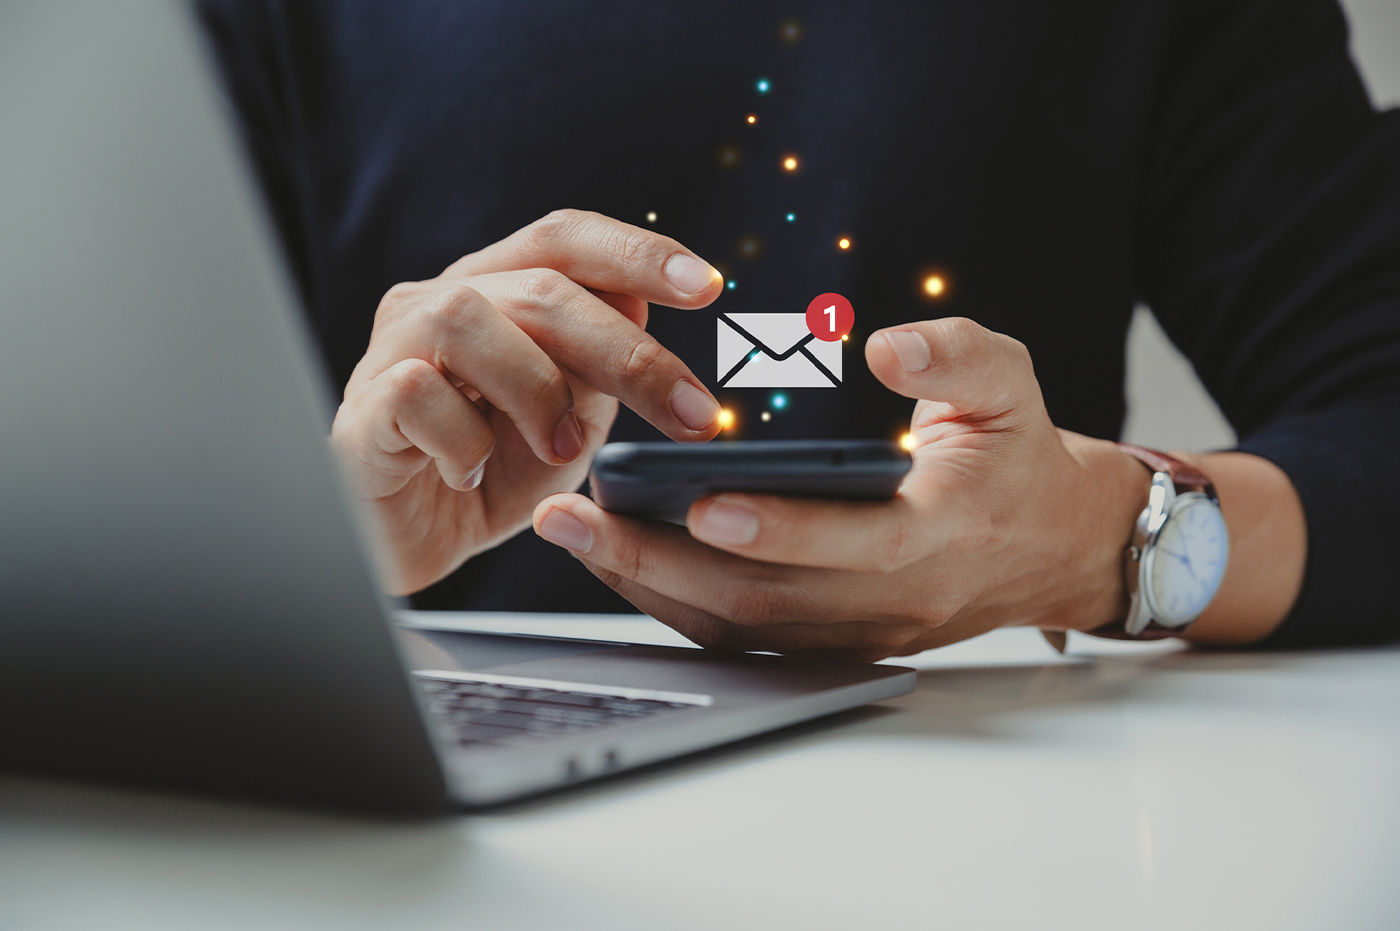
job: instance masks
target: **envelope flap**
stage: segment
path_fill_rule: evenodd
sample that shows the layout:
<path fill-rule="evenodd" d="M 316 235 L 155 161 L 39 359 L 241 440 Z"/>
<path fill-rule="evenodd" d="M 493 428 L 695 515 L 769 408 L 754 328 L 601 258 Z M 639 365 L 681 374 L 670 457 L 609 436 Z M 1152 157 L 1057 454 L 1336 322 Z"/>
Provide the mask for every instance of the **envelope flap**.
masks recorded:
<path fill-rule="evenodd" d="M 763 347 L 775 355 L 783 355 L 810 335 L 805 314 L 799 313 L 735 313 L 720 315 L 721 319 L 728 319 L 761 342 Z"/>

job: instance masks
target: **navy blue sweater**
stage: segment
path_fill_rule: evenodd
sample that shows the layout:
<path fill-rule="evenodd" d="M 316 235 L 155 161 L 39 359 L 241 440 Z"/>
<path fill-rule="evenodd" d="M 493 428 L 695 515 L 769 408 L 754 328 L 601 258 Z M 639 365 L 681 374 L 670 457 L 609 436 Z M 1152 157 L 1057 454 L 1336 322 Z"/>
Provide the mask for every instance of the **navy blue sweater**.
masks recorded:
<path fill-rule="evenodd" d="M 1400 114 L 1374 112 L 1348 54 L 1346 21 L 1332 0 L 941 0 L 662 2 L 658 0 L 480 0 L 476 2 L 200 0 L 199 10 L 216 49 L 331 373 L 342 385 L 367 345 L 377 300 L 396 281 L 433 277 L 452 261 L 561 206 L 590 209 L 666 232 L 720 266 L 734 282 L 714 310 L 800 312 L 818 292 L 845 293 L 858 310 L 842 388 L 790 390 L 788 407 L 766 423 L 754 416 L 770 393 L 726 388 L 719 397 L 746 412 L 744 437 L 894 437 L 906 426 L 912 403 L 885 390 L 864 369 L 859 340 L 876 327 L 956 313 L 1018 338 L 1030 348 L 1051 416 L 1062 428 L 1115 439 L 1123 421 L 1124 336 L 1135 302 L 1146 302 L 1190 361 L 1241 437 L 1239 448 L 1276 462 L 1298 487 L 1308 519 L 1309 553 L 1303 594 L 1271 644 L 1305 645 L 1390 639 L 1400 624 L 1388 587 L 1400 555 Z M 419 607 L 583 611 L 631 610 L 566 554 L 525 532 L 414 598 Z M 650 330 L 714 386 L 715 314 L 653 309 Z M 658 436 L 625 409 L 612 433 L 615 440 Z M 919 286 L 934 269 L 950 287 L 934 302 Z M 779 167 L 788 152 L 801 159 L 797 173 Z"/>

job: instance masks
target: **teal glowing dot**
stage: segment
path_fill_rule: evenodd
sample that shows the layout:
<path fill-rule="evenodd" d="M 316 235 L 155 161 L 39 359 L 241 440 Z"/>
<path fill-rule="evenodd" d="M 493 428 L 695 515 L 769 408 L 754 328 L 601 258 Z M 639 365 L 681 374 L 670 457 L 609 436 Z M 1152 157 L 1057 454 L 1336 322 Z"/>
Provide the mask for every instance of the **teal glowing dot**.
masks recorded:
<path fill-rule="evenodd" d="M 795 222 L 796 217 L 795 213 L 791 213 L 786 214 L 786 218 L 787 222 Z"/>
<path fill-rule="evenodd" d="M 779 394 L 775 394 L 771 400 L 771 405 L 778 410 L 785 408 L 786 404 L 786 396 Z"/>
<path fill-rule="evenodd" d="M 770 82 L 765 78 L 760 78 L 756 83 L 756 90 L 761 94 L 767 94 L 771 88 Z"/>
<path fill-rule="evenodd" d="M 725 287 L 729 290 L 735 290 L 737 286 L 737 281 L 731 280 L 726 283 Z"/>

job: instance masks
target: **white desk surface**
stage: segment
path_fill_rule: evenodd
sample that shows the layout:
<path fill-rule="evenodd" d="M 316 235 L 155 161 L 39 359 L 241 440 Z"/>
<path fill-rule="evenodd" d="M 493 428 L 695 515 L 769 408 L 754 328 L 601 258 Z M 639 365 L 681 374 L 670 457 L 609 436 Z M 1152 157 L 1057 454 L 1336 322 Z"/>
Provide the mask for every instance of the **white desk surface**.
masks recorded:
<path fill-rule="evenodd" d="M 149 792 L 0 777 L 0 929 L 636 929 L 1014 928 L 1019 929 L 1359 929 L 1400 927 L 1400 649 L 1304 654 L 1207 654 L 1183 652 L 1173 643 L 1144 646 L 1072 639 L 1069 656 L 1056 656 L 1033 631 L 1013 629 L 905 661 L 921 670 L 918 690 L 908 696 L 644 771 L 498 810 L 411 823 L 374 821 Z M 474 617 L 467 626 L 671 643 L 679 638 L 647 618 Z"/>

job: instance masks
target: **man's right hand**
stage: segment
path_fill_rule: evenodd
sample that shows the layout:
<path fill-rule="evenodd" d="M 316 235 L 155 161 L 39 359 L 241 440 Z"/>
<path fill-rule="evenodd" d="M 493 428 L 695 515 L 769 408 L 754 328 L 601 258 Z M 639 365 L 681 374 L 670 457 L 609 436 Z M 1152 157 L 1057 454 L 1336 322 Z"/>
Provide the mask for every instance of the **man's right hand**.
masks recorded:
<path fill-rule="evenodd" d="M 717 434 L 719 405 L 686 365 L 644 332 L 650 301 L 687 310 L 706 306 L 719 295 L 723 282 L 718 272 L 675 241 L 597 214 L 569 210 L 552 213 L 498 243 L 458 260 L 435 279 L 395 285 L 379 304 L 368 349 L 351 376 L 333 426 L 332 440 L 347 468 L 354 491 L 369 503 L 388 549 L 379 556 L 387 587 L 396 595 L 417 591 L 527 526 L 534 506 L 550 494 L 577 489 L 597 448 L 606 440 L 620 400 L 676 441 L 705 441 Z"/>

